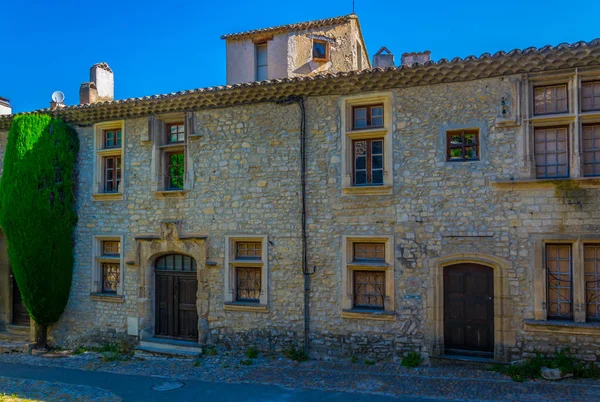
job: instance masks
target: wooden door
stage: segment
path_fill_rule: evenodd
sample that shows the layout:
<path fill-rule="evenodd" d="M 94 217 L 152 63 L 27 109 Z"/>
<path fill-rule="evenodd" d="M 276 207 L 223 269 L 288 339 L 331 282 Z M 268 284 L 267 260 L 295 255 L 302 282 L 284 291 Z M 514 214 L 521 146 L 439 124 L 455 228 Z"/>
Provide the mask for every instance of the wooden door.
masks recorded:
<path fill-rule="evenodd" d="M 156 308 L 155 331 L 156 336 L 178 339 L 197 341 L 198 333 L 198 319 L 196 303 L 197 281 L 195 269 L 195 264 L 189 263 L 189 259 L 175 258 L 169 254 L 167 262 L 161 261 L 157 262 L 155 273 L 156 295 Z"/>
<path fill-rule="evenodd" d="M 13 313 L 12 324 L 17 325 L 26 326 L 30 326 L 30 318 L 25 306 L 19 289 L 16 280 L 14 276 L 11 271 L 12 291 L 12 309 Z"/>
<path fill-rule="evenodd" d="M 493 272 L 492 268 L 476 264 L 459 264 L 444 268 L 444 331 L 445 353 L 450 354 L 465 354 L 470 355 L 493 356 L 494 338 L 494 317 Z"/>

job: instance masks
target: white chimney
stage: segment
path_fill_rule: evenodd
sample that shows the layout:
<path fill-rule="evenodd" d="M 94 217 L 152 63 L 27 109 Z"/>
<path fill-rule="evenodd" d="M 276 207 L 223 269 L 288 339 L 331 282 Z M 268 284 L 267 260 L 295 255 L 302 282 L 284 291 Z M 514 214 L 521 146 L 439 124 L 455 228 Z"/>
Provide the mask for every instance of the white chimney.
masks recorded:
<path fill-rule="evenodd" d="M 10 100 L 6 98 L 0 97 L 0 115 L 10 115 L 12 111 L 12 107 L 10 105 Z"/>
<path fill-rule="evenodd" d="M 110 68 L 107 63 L 103 62 L 92 65 L 90 72 L 90 81 L 94 83 L 96 87 L 97 91 L 97 101 L 110 101 L 114 100 L 114 76 L 113 72 Z"/>

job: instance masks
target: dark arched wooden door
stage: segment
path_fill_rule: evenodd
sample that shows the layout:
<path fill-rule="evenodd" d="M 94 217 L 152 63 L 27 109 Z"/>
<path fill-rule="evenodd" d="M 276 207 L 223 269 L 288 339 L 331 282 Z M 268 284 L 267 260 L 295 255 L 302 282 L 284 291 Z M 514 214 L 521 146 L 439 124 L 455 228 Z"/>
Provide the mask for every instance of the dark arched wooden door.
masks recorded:
<path fill-rule="evenodd" d="M 197 281 L 195 260 L 191 257 L 179 254 L 170 254 L 158 258 L 155 263 L 156 305 L 155 332 L 156 336 L 170 338 L 188 340 L 196 340 L 198 335 L 198 318 L 196 304 Z"/>
<path fill-rule="evenodd" d="M 476 355 L 492 357 L 494 348 L 494 315 L 493 268 L 476 264 L 458 264 L 444 268 L 444 332 L 445 354 L 457 354 Z"/>

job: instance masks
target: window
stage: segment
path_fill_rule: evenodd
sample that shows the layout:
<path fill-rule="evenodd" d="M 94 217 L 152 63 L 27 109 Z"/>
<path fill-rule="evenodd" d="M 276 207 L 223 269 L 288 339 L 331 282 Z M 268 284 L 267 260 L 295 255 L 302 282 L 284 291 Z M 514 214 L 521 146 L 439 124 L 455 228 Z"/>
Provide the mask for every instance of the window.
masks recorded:
<path fill-rule="evenodd" d="M 581 86 L 582 87 L 581 106 L 582 111 L 593 111 L 600 110 L 600 81 L 594 81 L 592 82 L 583 82 Z"/>
<path fill-rule="evenodd" d="M 584 278 L 586 287 L 585 290 L 586 292 L 585 297 L 587 309 L 587 319 L 590 320 L 596 321 L 600 320 L 600 244 L 589 244 L 584 246 Z"/>
<path fill-rule="evenodd" d="M 228 236 L 226 240 L 225 283 L 225 296 L 226 310 L 237 310 L 266 311 L 268 303 L 268 291 L 267 284 L 268 270 L 266 242 L 266 236 Z"/>
<path fill-rule="evenodd" d="M 122 241 L 120 236 L 94 236 L 93 264 L 94 268 L 92 275 L 92 287 L 91 292 L 94 297 L 99 298 L 110 296 L 122 296 L 122 283 L 123 279 L 122 266 L 122 251 L 121 247 Z"/>
<path fill-rule="evenodd" d="M 534 89 L 534 114 L 537 115 L 561 113 L 568 112 L 567 84 L 561 84 L 559 85 L 552 85 L 536 87 Z"/>
<path fill-rule="evenodd" d="M 256 44 L 256 81 L 263 81 L 268 79 L 268 60 L 267 43 Z"/>
<path fill-rule="evenodd" d="M 345 134 L 342 138 L 342 164 L 343 168 L 342 187 L 342 194 L 375 195 L 392 194 L 393 176 L 392 172 L 393 168 L 392 138 L 391 131 L 392 127 L 391 116 L 387 111 L 391 111 L 391 94 L 376 94 L 342 99 L 342 129 Z"/>
<path fill-rule="evenodd" d="M 343 290 L 342 307 L 342 317 L 351 318 L 393 319 L 394 305 L 394 276 L 392 242 L 392 236 L 344 236 L 342 240 L 343 244 L 342 275 Z M 382 318 L 381 314 L 388 315 Z M 374 318 L 369 316 L 374 314 Z"/>
<path fill-rule="evenodd" d="M 448 131 L 446 137 L 447 161 L 454 162 L 475 161 L 479 160 L 479 130 L 462 130 L 460 131 Z"/>
<path fill-rule="evenodd" d="M 354 158 L 354 168 L 353 173 L 354 181 L 354 185 L 383 185 L 383 139 L 379 138 L 378 139 L 362 140 L 353 140 Z"/>
<path fill-rule="evenodd" d="M 193 112 L 189 112 L 184 115 L 179 113 L 169 114 L 149 118 L 149 136 L 153 141 L 153 169 L 156 178 L 154 195 L 158 198 L 173 197 L 183 197 L 191 188 L 193 180 L 192 176 L 193 170 L 188 167 L 189 161 L 187 146 L 189 138 L 188 131 L 193 123 Z"/>
<path fill-rule="evenodd" d="M 314 61 L 325 62 L 329 60 L 329 45 L 327 41 L 313 39 L 313 48 L 312 57 Z"/>
<path fill-rule="evenodd" d="M 123 200 L 123 155 L 124 151 L 123 144 L 123 122 L 110 122 L 96 124 L 95 129 L 95 151 L 96 157 L 94 161 L 94 174 L 95 180 L 93 190 L 93 200 Z"/>
<path fill-rule="evenodd" d="M 573 315 L 572 304 L 572 266 L 571 245 L 559 244 L 546 244 L 546 251 L 547 287 L 547 318 L 566 318 L 571 319 Z"/>
<path fill-rule="evenodd" d="M 377 105 L 357 106 L 353 107 L 353 129 L 356 130 L 370 128 L 383 127 L 383 105 Z"/>
<path fill-rule="evenodd" d="M 554 235 L 534 235 L 534 262 L 535 266 L 534 277 L 534 316 L 537 321 L 556 320 L 580 322 L 591 321 L 600 321 L 600 239 L 594 235 L 569 235 L 558 234 Z"/>
<path fill-rule="evenodd" d="M 554 178 L 569 177 L 568 148 L 568 126 L 563 127 L 543 127 L 535 128 L 534 133 L 534 145 L 536 176 L 538 178 Z"/>
<path fill-rule="evenodd" d="M 600 124 L 590 124 L 582 126 L 582 138 L 583 176 L 600 176 Z"/>

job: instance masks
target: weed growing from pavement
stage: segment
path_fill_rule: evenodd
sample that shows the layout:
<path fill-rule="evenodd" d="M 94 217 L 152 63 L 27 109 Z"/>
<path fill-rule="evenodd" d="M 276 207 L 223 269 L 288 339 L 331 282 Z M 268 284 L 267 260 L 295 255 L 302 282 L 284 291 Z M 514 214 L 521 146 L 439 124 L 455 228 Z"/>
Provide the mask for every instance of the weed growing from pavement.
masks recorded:
<path fill-rule="evenodd" d="M 221 364 L 221 367 L 225 369 L 229 368 L 231 366 L 227 363 L 225 362 Z"/>
<path fill-rule="evenodd" d="M 421 365 L 422 361 L 421 355 L 417 352 L 410 352 L 405 356 L 404 356 L 401 362 L 402 367 L 412 368 L 419 367 L 417 366 Z"/>
<path fill-rule="evenodd" d="M 292 346 L 288 349 L 283 352 L 284 356 L 292 360 L 299 362 L 303 362 L 308 360 L 308 356 L 303 351 Z"/>
<path fill-rule="evenodd" d="M 246 355 L 249 359 L 253 359 L 258 357 L 258 349 L 252 346 L 251 346 L 246 349 Z"/>
<path fill-rule="evenodd" d="M 218 355 L 218 351 L 217 351 L 216 347 L 212 347 L 208 349 L 206 354 L 209 356 L 216 356 Z"/>
<path fill-rule="evenodd" d="M 200 362 L 198 359 L 195 359 L 193 363 L 193 366 L 196 367 L 200 366 L 201 363 Z"/>
<path fill-rule="evenodd" d="M 364 363 L 366 365 L 375 365 L 376 361 L 374 360 L 365 360 Z"/>
<path fill-rule="evenodd" d="M 543 357 L 540 353 L 536 353 L 535 357 L 527 360 L 521 364 L 502 365 L 498 364 L 493 366 L 491 370 L 510 376 L 515 382 L 522 382 L 528 379 L 541 378 L 541 367 L 558 368 L 563 374 L 572 374 L 574 378 L 585 378 L 600 379 L 600 368 L 592 362 L 586 362 L 578 361 L 571 353 L 569 349 L 565 349 L 556 353 L 551 357 Z"/>
<path fill-rule="evenodd" d="M 249 359 L 242 359 L 244 360 L 240 360 L 240 364 L 244 366 L 249 366 L 253 364 L 253 360 Z"/>
<path fill-rule="evenodd" d="M 358 362 L 358 358 L 355 356 L 351 356 L 350 361 L 352 361 L 350 362 L 354 364 Z"/>
<path fill-rule="evenodd" d="M 108 343 L 97 346 L 79 346 L 72 351 L 72 355 L 79 355 L 88 352 L 94 352 L 102 354 L 101 360 L 104 362 L 122 361 L 131 359 L 134 355 L 134 351 L 131 345 L 126 342 L 122 342 L 120 343 Z"/>

